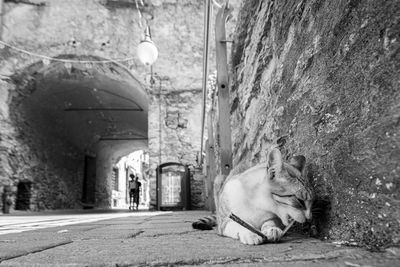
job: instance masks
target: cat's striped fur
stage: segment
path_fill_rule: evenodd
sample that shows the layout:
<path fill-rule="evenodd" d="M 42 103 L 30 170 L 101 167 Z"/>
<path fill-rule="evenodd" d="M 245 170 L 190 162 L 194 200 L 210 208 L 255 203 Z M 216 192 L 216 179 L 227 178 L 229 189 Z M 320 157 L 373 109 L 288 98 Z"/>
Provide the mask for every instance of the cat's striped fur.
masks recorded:
<path fill-rule="evenodd" d="M 216 206 L 216 215 L 201 219 L 193 224 L 193 228 L 204 230 L 211 229 L 216 225 L 219 234 L 237 239 L 246 244 L 260 244 L 264 241 L 261 237 L 257 235 L 230 219 L 229 215 L 233 213 L 266 235 L 269 241 L 279 241 L 283 234 L 282 230 L 284 226 L 288 225 L 290 218 L 302 223 L 311 218 L 311 207 L 313 199 L 313 192 L 310 186 L 304 178 L 305 157 L 301 156 L 296 156 L 288 163 L 283 162 L 281 153 L 276 147 L 267 155 L 267 162 L 253 167 L 240 174 L 234 174 L 227 177 L 220 175 L 216 177 L 214 184 L 214 198 Z"/>

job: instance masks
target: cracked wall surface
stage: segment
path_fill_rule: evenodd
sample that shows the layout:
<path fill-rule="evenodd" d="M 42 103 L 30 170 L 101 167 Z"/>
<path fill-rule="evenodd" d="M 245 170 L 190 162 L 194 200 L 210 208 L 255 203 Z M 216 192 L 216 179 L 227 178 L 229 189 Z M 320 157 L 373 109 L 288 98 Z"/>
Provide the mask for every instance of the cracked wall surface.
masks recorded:
<path fill-rule="evenodd" d="M 152 94 L 149 109 L 149 142 L 150 164 L 150 196 L 152 205 L 156 205 L 156 169 L 158 165 L 169 162 L 175 162 L 188 165 L 192 175 L 190 180 L 191 186 L 191 199 L 193 208 L 202 208 L 204 205 L 204 199 L 202 190 L 203 186 L 203 176 L 197 167 L 200 148 L 201 136 L 201 122 L 202 90 L 187 90 L 185 91 L 177 91 L 168 93 L 160 91 L 158 94 Z"/>
<path fill-rule="evenodd" d="M 79 207 L 83 172 L 83 157 L 86 152 L 95 153 L 97 135 L 89 142 L 93 149 L 73 148 L 65 138 L 48 137 L 52 134 L 34 134 L 33 129 L 23 124 L 30 119 L 17 108 L 10 110 L 10 106 L 14 96 L 24 92 L 18 89 L 17 82 L 13 79 L 32 66 L 38 66 L 37 73 L 43 71 L 45 76 L 55 64 L 50 59 L 46 60 L 38 55 L 54 58 L 67 56 L 71 59 L 87 58 L 122 59 L 121 66 L 137 78 L 141 86 L 150 91 L 150 68 L 141 64 L 137 57 L 136 49 L 142 37 L 146 18 L 151 28 L 152 38 L 159 50 L 159 57 L 152 69 L 155 77 L 167 77 L 162 85 L 165 92 L 187 90 L 198 91 L 201 87 L 201 80 L 203 37 L 203 2 L 178 0 L 146 1 L 140 8 L 143 18 L 140 25 L 138 11 L 134 1 L 74 0 L 40 0 L 36 1 L 4 1 L 1 41 L 32 53 L 31 55 L 6 47 L 0 46 L 0 151 L 0 192 L 6 184 L 12 186 L 14 196 L 16 192 L 16 186 L 20 180 L 35 180 L 44 200 L 43 204 L 36 202 L 32 209 Z M 165 148 L 168 160 L 180 161 L 185 164 L 194 164 L 200 141 L 198 136 L 200 132 L 192 135 L 192 140 L 182 136 L 182 131 L 195 125 L 196 129 L 200 129 L 186 115 L 186 111 L 182 111 L 183 116 L 173 111 L 169 111 L 167 120 L 169 125 L 166 129 L 173 138 L 172 142 L 178 142 L 176 151 L 172 144 Z M 110 207 L 111 184 L 110 180 L 112 164 L 121 156 L 113 152 L 119 149 L 125 153 L 126 149 L 119 148 L 121 142 L 117 142 L 113 148 L 104 155 L 99 155 L 99 165 L 105 165 L 97 168 L 100 187 L 96 189 L 100 207 Z M 71 64 L 70 69 L 82 74 L 61 72 L 53 81 L 64 78 L 86 87 L 85 80 L 92 74 L 93 64 Z M 110 83 L 118 79 L 118 68 L 106 64 L 97 66 L 108 73 L 110 80 L 97 80 L 97 87 L 106 84 L 113 90 L 120 89 Z M 142 141 L 139 145 L 128 141 L 124 146 L 132 151 L 147 147 Z M 115 119 L 107 127 L 110 131 L 109 138 L 121 129 L 115 128 Z M 201 114 L 200 105 L 196 104 L 189 109 L 194 114 Z M 147 122 L 137 121 L 142 129 L 147 128 Z M 19 118 L 19 126 L 13 121 L 12 116 Z M 44 131 L 50 132 L 51 127 L 39 127 Z M 197 191 L 192 198 L 197 199 L 201 193 Z M 35 83 L 35 75 L 31 75 L 30 82 Z M 129 91 L 127 83 L 119 85 Z M 155 120 L 149 124 L 157 123 L 158 117 L 150 117 Z M 68 67 L 59 62 L 63 71 Z M 147 137 L 146 130 L 139 135 Z M 202 102 L 195 92 L 196 101 Z M 153 162 L 158 159 L 158 155 L 154 154 Z M 34 90 L 26 93 L 27 98 Z M 179 142 L 185 143 L 182 148 Z M 196 180 L 201 178 L 195 174 Z M 133 121 L 135 115 L 130 115 Z M 34 119 L 39 124 L 40 119 Z"/>
<path fill-rule="evenodd" d="M 318 197 L 330 201 L 331 209 L 320 225 L 321 237 L 348 240 L 373 248 L 383 247 L 400 242 L 400 197 L 399 193 L 400 183 L 400 89 L 400 1 L 351 1 L 298 0 L 294 1 L 246 1 L 239 14 L 232 56 L 231 111 L 234 159 L 234 167 L 249 166 L 265 160 L 267 150 L 278 137 L 286 136 L 287 141 L 285 147 L 286 155 L 304 154 L 308 161 L 308 176 L 315 186 Z"/>

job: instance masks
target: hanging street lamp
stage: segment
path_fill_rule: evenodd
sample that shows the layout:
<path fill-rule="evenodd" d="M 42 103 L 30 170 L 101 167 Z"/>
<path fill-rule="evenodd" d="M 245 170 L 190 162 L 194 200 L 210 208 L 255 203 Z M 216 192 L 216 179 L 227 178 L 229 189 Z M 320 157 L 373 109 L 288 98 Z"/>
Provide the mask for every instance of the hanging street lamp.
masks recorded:
<path fill-rule="evenodd" d="M 137 48 L 137 52 L 139 60 L 146 66 L 150 66 L 157 60 L 158 56 L 158 50 L 154 43 L 151 39 L 151 35 L 150 28 L 147 24 L 144 34 L 144 38 L 139 44 Z"/>

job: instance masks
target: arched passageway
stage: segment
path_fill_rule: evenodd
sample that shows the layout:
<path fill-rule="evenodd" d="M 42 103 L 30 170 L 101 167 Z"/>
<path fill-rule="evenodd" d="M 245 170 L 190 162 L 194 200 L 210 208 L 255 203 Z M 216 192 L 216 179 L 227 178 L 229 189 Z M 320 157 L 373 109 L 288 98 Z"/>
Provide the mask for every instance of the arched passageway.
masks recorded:
<path fill-rule="evenodd" d="M 18 145 L 12 153 L 16 160 L 13 169 L 13 181 L 32 181 L 30 209 L 55 208 L 98 207 L 111 208 L 111 181 L 113 164 L 116 160 L 132 151 L 147 148 L 148 100 L 146 92 L 136 78 L 123 66 L 112 62 L 91 64 L 78 62 L 103 60 L 97 57 L 64 55 L 58 58 L 78 61 L 71 64 L 55 61 L 49 64 L 39 62 L 32 65 L 13 77 L 16 88 L 10 98 L 10 113 Z"/>
<path fill-rule="evenodd" d="M 113 166 L 112 189 L 112 208 L 119 209 L 135 210 L 136 208 L 141 210 L 150 208 L 150 199 L 149 192 L 150 188 L 149 169 L 149 153 L 145 150 L 136 150 L 118 159 Z M 139 194 L 137 199 L 134 198 L 131 189 L 135 189 L 137 184 L 134 181 L 136 177 L 139 183 L 138 190 Z"/>

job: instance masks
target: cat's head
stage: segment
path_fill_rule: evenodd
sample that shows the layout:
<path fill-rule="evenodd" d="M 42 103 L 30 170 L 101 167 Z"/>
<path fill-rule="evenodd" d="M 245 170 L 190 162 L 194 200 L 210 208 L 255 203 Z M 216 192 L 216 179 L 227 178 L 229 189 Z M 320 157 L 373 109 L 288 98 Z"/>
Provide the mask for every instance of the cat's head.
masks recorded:
<path fill-rule="evenodd" d="M 305 178 L 304 172 L 306 160 L 304 156 L 294 156 L 289 163 L 283 162 L 281 152 L 275 147 L 267 156 L 267 178 L 269 181 L 272 198 L 276 202 L 278 209 L 277 214 L 285 225 L 289 224 L 290 217 L 301 224 L 312 217 L 311 208 L 314 196 L 312 188 Z"/>

